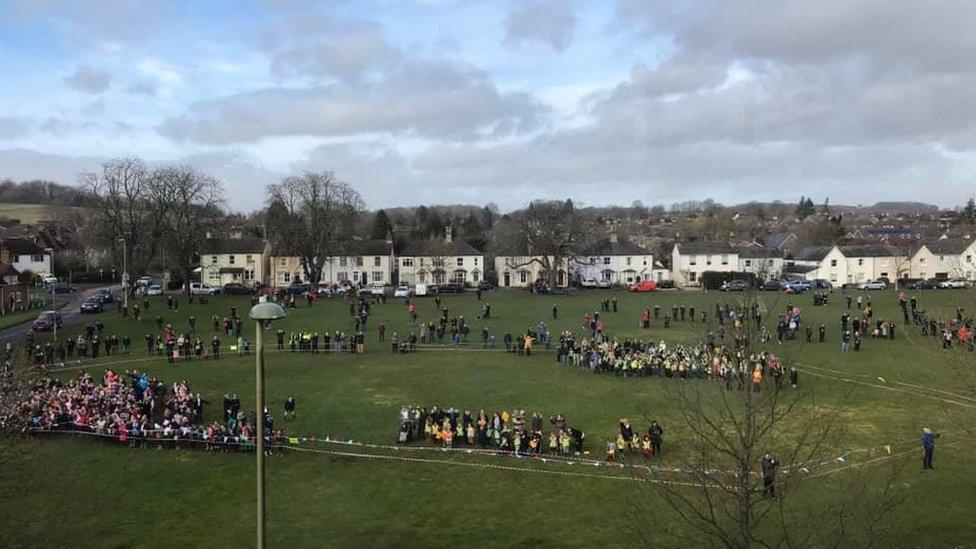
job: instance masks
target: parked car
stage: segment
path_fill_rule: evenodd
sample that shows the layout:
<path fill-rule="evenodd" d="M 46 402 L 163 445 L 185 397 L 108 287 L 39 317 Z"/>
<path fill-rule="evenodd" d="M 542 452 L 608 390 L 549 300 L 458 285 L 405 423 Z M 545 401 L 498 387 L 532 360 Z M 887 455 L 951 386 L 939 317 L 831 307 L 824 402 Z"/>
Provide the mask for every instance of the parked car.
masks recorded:
<path fill-rule="evenodd" d="M 163 294 L 161 286 L 156 284 L 152 284 L 146 288 L 145 292 L 147 296 L 159 296 Z"/>
<path fill-rule="evenodd" d="M 810 289 L 812 285 L 810 281 L 802 280 L 784 280 L 784 289 L 792 292 L 793 293 L 801 293 L 805 292 Z"/>
<path fill-rule="evenodd" d="M 112 303 L 114 300 L 114 296 L 109 288 L 100 288 L 95 290 L 94 290 L 91 296 L 99 299 L 102 304 Z"/>
<path fill-rule="evenodd" d="M 86 314 L 93 313 L 101 313 L 103 310 L 103 306 L 101 300 L 97 297 L 93 296 L 85 299 L 81 304 L 80 309 L 80 313 Z"/>
<path fill-rule="evenodd" d="M 218 293 L 217 289 L 205 283 L 195 282 L 191 282 L 189 286 L 189 290 L 191 295 L 201 295 L 212 296 Z"/>
<path fill-rule="evenodd" d="M 429 285 L 425 283 L 416 283 L 414 290 L 414 296 L 426 296 L 431 293 L 431 289 Z"/>
<path fill-rule="evenodd" d="M 736 291 L 747 291 L 750 287 L 749 281 L 738 279 L 732 280 L 723 282 L 719 289 L 721 291 L 731 292 Z"/>
<path fill-rule="evenodd" d="M 280 290 L 287 294 L 298 295 L 302 295 L 306 294 L 312 290 L 311 284 L 305 283 L 294 283 Z"/>
<path fill-rule="evenodd" d="M 874 281 L 868 281 L 862 282 L 857 285 L 857 289 L 862 290 L 882 290 L 886 289 L 887 285 L 884 281 L 878 280 Z"/>
<path fill-rule="evenodd" d="M 228 283 L 223 285 L 222 291 L 224 294 L 231 295 L 250 295 L 254 293 L 253 289 L 249 287 L 239 283 Z"/>
<path fill-rule="evenodd" d="M 137 279 L 136 284 L 137 287 L 147 287 L 153 284 L 153 279 L 147 275 L 143 275 Z"/>
<path fill-rule="evenodd" d="M 650 280 L 645 280 L 630 285 L 628 289 L 631 292 L 637 292 L 641 293 L 646 292 L 652 292 L 657 290 L 657 282 Z"/>
<path fill-rule="evenodd" d="M 673 280 L 669 279 L 662 280 L 656 281 L 657 287 L 659 289 L 671 289 L 675 288 L 675 284 Z"/>
<path fill-rule="evenodd" d="M 384 284 L 380 283 L 374 283 L 369 286 L 369 294 L 376 296 L 382 296 L 386 294 L 386 289 Z"/>
<path fill-rule="evenodd" d="M 492 283 L 485 280 L 481 280 L 476 286 L 476 288 L 482 290 L 493 290 L 495 287 Z"/>
<path fill-rule="evenodd" d="M 340 296 L 345 294 L 345 288 L 337 284 L 324 284 L 319 286 L 316 290 L 316 294 L 321 297 L 327 297 Z"/>
<path fill-rule="evenodd" d="M 401 298 L 409 298 L 412 292 L 408 285 L 400 284 L 402 285 L 397 286 L 394 292 L 394 297 Z"/>
<path fill-rule="evenodd" d="M 448 283 L 437 286 L 437 291 L 439 294 L 454 293 L 462 293 L 466 290 L 463 285 L 455 283 Z"/>
<path fill-rule="evenodd" d="M 58 282 L 58 278 L 50 273 L 40 273 L 39 276 L 40 279 L 43 284 L 52 284 Z"/>
<path fill-rule="evenodd" d="M 781 291 L 785 289 L 786 285 L 783 281 L 774 279 L 764 282 L 760 288 L 763 291 Z"/>
<path fill-rule="evenodd" d="M 59 328 L 61 324 L 61 316 L 57 311 L 49 310 L 41 313 L 33 323 L 32 326 L 35 331 L 52 331 L 56 324 Z"/>
<path fill-rule="evenodd" d="M 592 278 L 585 278 L 581 280 L 581 287 L 586 288 L 598 288 L 599 285 L 596 279 Z"/>
<path fill-rule="evenodd" d="M 608 289 L 612 287 L 612 283 L 608 280 L 600 280 L 598 283 L 598 288 L 603 289 Z"/>
<path fill-rule="evenodd" d="M 938 288 L 943 289 L 963 289 L 968 287 L 968 283 L 965 279 L 957 278 L 952 279 L 944 280 L 938 283 Z"/>
<path fill-rule="evenodd" d="M 45 293 L 64 294 L 77 292 L 77 287 L 73 285 L 67 283 L 59 282 L 55 282 L 57 283 L 50 284 L 44 287 Z"/>
<path fill-rule="evenodd" d="M 818 289 L 823 289 L 830 290 L 833 288 L 833 284 L 829 280 L 823 279 L 813 279 L 812 284 L 813 288 Z"/>

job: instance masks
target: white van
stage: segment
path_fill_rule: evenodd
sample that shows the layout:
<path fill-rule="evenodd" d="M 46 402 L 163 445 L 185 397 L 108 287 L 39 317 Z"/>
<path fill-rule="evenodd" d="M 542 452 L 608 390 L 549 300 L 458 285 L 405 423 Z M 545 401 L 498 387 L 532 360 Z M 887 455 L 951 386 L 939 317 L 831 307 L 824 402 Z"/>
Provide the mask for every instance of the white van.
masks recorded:
<path fill-rule="evenodd" d="M 418 283 L 415 287 L 414 296 L 424 296 L 428 295 L 428 285 L 424 283 Z"/>
<path fill-rule="evenodd" d="M 216 294 L 218 290 L 206 283 L 192 282 L 190 285 L 190 295 L 203 295 L 212 296 Z"/>

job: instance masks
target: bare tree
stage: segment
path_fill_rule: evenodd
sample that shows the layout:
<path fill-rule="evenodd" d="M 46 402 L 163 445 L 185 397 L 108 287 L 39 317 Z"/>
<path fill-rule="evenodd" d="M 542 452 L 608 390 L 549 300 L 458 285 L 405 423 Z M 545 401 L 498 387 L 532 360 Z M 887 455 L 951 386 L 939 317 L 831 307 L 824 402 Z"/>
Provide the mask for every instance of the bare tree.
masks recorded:
<path fill-rule="evenodd" d="M 171 189 L 157 178 L 153 178 L 141 160 L 132 158 L 122 158 L 104 163 L 99 171 L 81 173 L 80 181 L 91 192 L 94 228 L 99 240 L 112 250 L 118 264 L 126 263 L 131 273 L 144 273 L 155 258 L 161 247 L 164 220 L 168 214 L 174 202 Z M 125 247 L 120 244 L 120 238 L 125 240 Z M 128 257 L 121 257 L 123 248 Z M 129 292 L 134 288 L 130 283 Z"/>
<path fill-rule="evenodd" d="M 188 282 L 193 268 L 197 263 L 201 243 L 210 229 L 216 226 L 222 214 L 223 189 L 221 183 L 209 175 L 198 171 L 188 166 L 158 168 L 152 173 L 153 184 L 166 189 L 165 194 L 173 199 L 162 220 L 161 229 L 165 244 L 164 248 L 180 273 L 184 282 Z M 189 294 L 189 283 L 184 288 Z"/>
<path fill-rule="evenodd" d="M 556 285 L 558 272 L 565 269 L 567 278 L 570 264 L 579 253 L 588 230 L 591 226 L 589 219 L 578 210 L 570 200 L 564 201 L 534 201 L 525 209 L 510 215 L 499 231 L 496 240 L 507 243 L 514 248 L 526 252 L 523 260 L 507 266 L 514 269 L 536 263 L 543 272 L 546 280 L 552 286 Z"/>
<path fill-rule="evenodd" d="M 307 281 L 315 283 L 320 280 L 323 267 L 328 258 L 339 256 L 349 251 L 352 238 L 356 235 L 359 219 L 364 206 L 359 193 L 348 184 L 339 180 L 331 173 L 307 173 L 299 177 L 289 177 L 278 184 L 269 186 L 269 205 L 266 217 L 269 235 L 273 236 L 276 247 L 298 255 Z"/>

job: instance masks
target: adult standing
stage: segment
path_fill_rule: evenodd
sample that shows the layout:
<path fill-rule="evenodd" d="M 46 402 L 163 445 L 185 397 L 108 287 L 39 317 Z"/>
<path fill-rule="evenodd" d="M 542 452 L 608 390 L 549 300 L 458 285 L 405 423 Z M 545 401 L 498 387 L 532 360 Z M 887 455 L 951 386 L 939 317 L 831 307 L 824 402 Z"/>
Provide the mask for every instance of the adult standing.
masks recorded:
<path fill-rule="evenodd" d="M 653 420 L 649 428 L 648 432 L 652 447 L 652 454 L 655 456 L 659 456 L 661 452 L 661 448 L 663 439 L 663 429 L 656 420 Z"/>
<path fill-rule="evenodd" d="M 767 451 L 764 455 L 761 465 L 763 478 L 763 497 L 768 497 L 772 499 L 776 499 L 775 486 L 775 482 L 776 470 L 780 463 L 770 455 Z"/>

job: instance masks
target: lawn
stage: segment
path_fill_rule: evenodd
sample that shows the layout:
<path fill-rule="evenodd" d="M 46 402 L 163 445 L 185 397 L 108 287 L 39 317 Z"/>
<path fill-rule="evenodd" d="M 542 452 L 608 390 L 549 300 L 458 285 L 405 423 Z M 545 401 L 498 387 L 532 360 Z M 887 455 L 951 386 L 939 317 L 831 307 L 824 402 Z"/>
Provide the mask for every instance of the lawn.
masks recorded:
<path fill-rule="evenodd" d="M 512 458 L 413 453 L 427 462 L 353 458 L 321 453 L 290 451 L 272 458 L 269 468 L 269 541 L 275 545 L 309 546 L 579 545 L 620 545 L 636 543 L 634 526 L 649 519 L 630 512 L 642 489 L 603 468 L 516 463 Z M 375 325 L 384 321 L 388 335 L 411 330 L 402 300 L 391 300 L 375 307 L 365 356 L 268 353 L 267 398 L 277 417 L 288 394 L 297 397 L 299 418 L 282 424 L 290 435 L 339 438 L 381 444 L 394 442 L 400 405 L 410 404 L 493 410 L 518 408 L 550 415 L 565 413 L 570 424 L 585 430 L 592 459 L 600 457 L 602 442 L 616 433 L 618 417 L 629 417 L 641 431 L 654 418 L 666 427 L 664 463 L 670 465 L 667 449 L 689 438 L 658 378 L 621 378 L 558 365 L 553 354 L 539 350 L 530 358 L 480 348 L 480 343 L 395 356 L 376 340 Z M 0 546 L 72 546 L 86 543 L 101 546 L 252 545 L 253 455 L 123 448 L 106 442 L 51 436 L 12 443 L 0 471 Z M 839 352 L 839 318 L 845 307 L 838 291 L 828 307 L 812 307 L 810 295 L 791 298 L 805 308 L 804 321 L 828 326 L 828 343 L 789 342 L 773 350 L 796 361 L 802 386 L 815 388 L 819 404 L 843 415 L 850 437 L 837 448 L 837 454 L 892 445 L 896 454 L 916 447 L 920 427 L 928 424 L 947 433 L 937 455 L 937 470 L 923 475 L 913 453 L 904 459 L 899 486 L 908 499 L 890 520 L 898 543 L 908 547 L 976 544 L 976 519 L 966 503 L 975 486 L 970 440 L 959 441 L 959 421 L 971 422 L 976 412 L 964 396 L 954 366 L 964 361 L 976 369 L 976 355 L 940 350 L 936 341 L 901 325 L 895 341 L 866 340 L 862 352 Z M 500 343 L 505 330 L 516 334 L 543 319 L 554 332 L 577 329 L 582 316 L 597 309 L 602 298 L 616 296 L 620 312 L 603 314 L 607 333 L 675 342 L 699 342 L 710 325 L 686 321 L 666 330 L 658 319 L 647 332 L 638 327 L 639 312 L 646 306 L 690 305 L 714 315 L 714 302 L 737 301 L 741 296 L 717 293 L 665 292 L 648 295 L 587 291 L 566 296 L 537 296 L 515 291 L 485 293 L 494 317 L 486 323 Z M 178 312 L 165 311 L 165 301 L 156 298 L 141 325 L 108 312 L 101 315 L 110 332 L 131 334 L 135 352 L 115 369 L 138 368 L 168 380 L 185 379 L 208 400 L 207 417 L 218 417 L 222 394 L 236 391 L 247 410 L 253 409 L 253 357 L 227 357 L 219 361 L 172 364 L 146 356 L 142 335 L 155 331 L 154 314 L 180 328 L 194 314 L 198 331 L 210 339 L 210 316 L 248 308 L 244 298 L 218 297 L 206 305 L 182 303 Z M 301 304 L 276 326 L 286 330 L 352 330 L 347 302 L 321 299 L 310 309 Z M 976 311 L 973 293 L 961 291 L 919 292 L 919 306 L 935 314 L 952 315 L 958 305 Z M 451 315 L 462 314 L 472 325 L 472 343 L 484 323 L 475 319 L 482 304 L 471 294 L 444 298 Z M 875 317 L 901 320 L 895 292 L 873 292 Z M 767 320 L 784 308 L 789 298 L 781 294 L 762 294 Z M 844 490 L 844 472 L 824 477 L 823 492 Z M 421 320 L 439 315 L 432 299 L 417 299 Z M 308 443 L 301 447 L 320 450 L 347 450 L 331 445 Z M 377 448 L 377 456 L 407 455 Z M 109 359 L 86 366 L 95 373 Z"/>

